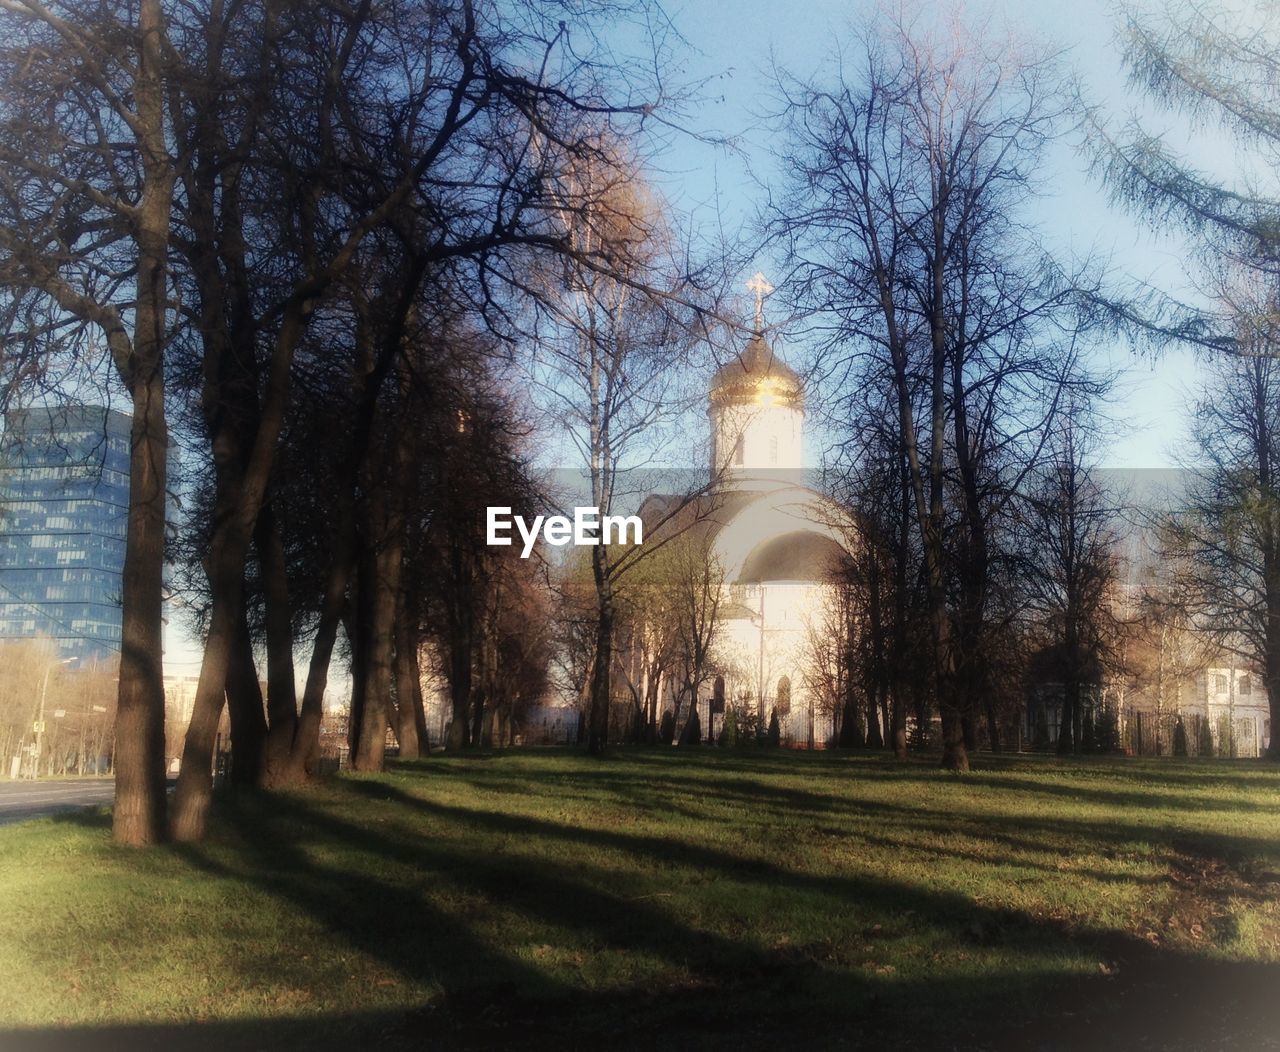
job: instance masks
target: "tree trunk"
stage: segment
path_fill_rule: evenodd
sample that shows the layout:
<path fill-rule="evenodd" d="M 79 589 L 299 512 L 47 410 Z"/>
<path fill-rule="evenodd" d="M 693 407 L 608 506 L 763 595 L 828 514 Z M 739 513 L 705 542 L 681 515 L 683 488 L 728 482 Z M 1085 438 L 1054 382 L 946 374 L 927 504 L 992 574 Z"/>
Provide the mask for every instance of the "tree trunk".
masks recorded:
<path fill-rule="evenodd" d="M 469 642 L 460 638 L 451 640 L 450 655 L 450 680 L 451 718 L 447 733 L 446 748 L 450 751 L 459 751 L 469 744 L 468 716 L 471 692 L 471 656 Z"/>
<path fill-rule="evenodd" d="M 261 783 L 269 786 L 282 782 L 288 764 L 298 720 L 295 678 L 292 613 L 284 550 L 272 503 L 265 503 L 255 528 L 255 543 L 263 580 L 266 614 L 267 675 L 267 709 L 268 729 Z"/>
<path fill-rule="evenodd" d="M 1265 756 L 1268 760 L 1280 762 L 1280 587 L 1276 587 L 1275 596 L 1268 596 L 1268 610 L 1264 644 L 1264 669 L 1269 697 L 1270 737 Z"/>
<path fill-rule="evenodd" d="M 856 655 L 851 643 L 845 646 L 843 661 L 844 665 L 843 688 L 844 695 L 840 737 L 838 744 L 840 748 L 865 748 L 866 742 L 861 723 L 858 696 L 855 683 Z M 845 632 L 850 633 L 853 627 L 846 625 Z"/>
<path fill-rule="evenodd" d="M 652 669 L 646 687 L 648 700 L 647 705 L 647 711 L 646 744 L 656 744 L 658 737 L 658 705 L 661 689 L 663 672 L 659 669 Z"/>
<path fill-rule="evenodd" d="M 472 602 L 475 590 L 471 586 L 474 577 L 468 554 L 456 543 L 450 550 L 452 594 L 447 597 L 450 605 L 447 643 L 450 667 L 449 680 L 451 707 L 451 719 L 447 735 L 446 748 L 451 751 L 461 750 L 470 743 L 468 716 L 472 690 L 473 654 L 475 629 Z"/>
<path fill-rule="evenodd" d="M 385 760 L 385 743 L 388 715 L 387 704 L 391 698 L 393 637 L 397 595 L 399 588 L 402 549 L 398 532 L 392 523 L 386 529 L 385 543 L 374 559 L 374 576 L 369 606 L 371 621 L 368 628 L 365 702 L 358 749 L 353 751 L 353 763 L 357 770 L 378 771 L 383 769 Z M 416 735 L 416 727 L 410 717 L 410 723 Z"/>
<path fill-rule="evenodd" d="M 892 730 L 891 743 L 895 758 L 904 761 L 907 757 L 906 702 L 900 687 L 893 690 L 891 697 L 891 712 Z"/>
<path fill-rule="evenodd" d="M 238 786 L 252 786 L 260 783 L 263 772 L 267 732 L 262 693 L 255 665 L 249 628 L 242 609 L 227 672 L 226 691 L 230 722 L 232 752 L 231 781 Z"/>
<path fill-rule="evenodd" d="M 984 694 L 985 711 L 987 720 L 991 751 L 998 754 L 1001 750 L 1001 740 L 999 728 L 999 723 L 995 705 L 989 689 Z"/>
<path fill-rule="evenodd" d="M 413 640 L 414 634 L 409 627 L 402 595 L 394 630 L 395 645 L 394 670 L 399 721 L 397 732 L 401 759 L 416 759 L 428 754 L 428 740 L 417 658 L 417 646 Z"/>
<path fill-rule="evenodd" d="M 360 352 L 352 377 L 353 399 L 358 405 L 352 442 L 342 475 L 338 480 L 337 508 L 332 547 L 333 557 L 313 643 L 304 692 L 283 783 L 296 783 L 313 773 L 318 754 L 325 691 L 338 629 L 348 608 L 348 591 L 357 572 L 357 534 L 355 493 L 360 476 L 366 469 L 381 385 L 401 347 L 405 320 L 413 305 L 409 287 L 402 288 L 396 309 L 380 342 L 375 342 L 365 325 L 357 335 Z M 422 275 L 421 267 L 410 270 L 406 284 L 415 288 Z M 420 742 L 425 742 L 425 720 Z"/>
<path fill-rule="evenodd" d="M 839 743 L 839 748 L 864 748 L 866 744 L 859 717 L 859 706 L 855 695 L 849 691 L 844 702 Z"/>
<path fill-rule="evenodd" d="M 141 370 L 132 392 L 134 413 L 131 428 L 130 488 L 125 557 L 122 575 L 122 641 L 115 731 L 113 837 L 119 843 L 136 846 L 153 844 L 163 840 L 165 809 L 165 704 L 162 664 L 162 612 L 167 442 L 162 371 L 158 356 L 149 369 Z"/>
<path fill-rule="evenodd" d="M 486 705 L 488 698 L 488 693 L 483 685 L 473 691 L 470 706 L 471 727 L 470 732 L 470 741 L 476 745 L 483 745 L 482 732 L 486 711 Z"/>
<path fill-rule="evenodd" d="M 949 659 L 945 655 L 936 661 L 937 677 L 941 681 L 937 689 L 942 727 L 943 747 L 942 765 L 948 769 L 963 773 L 969 770 L 968 751 L 965 742 L 960 708 L 958 704 L 955 676 Z M 935 645 L 939 645 L 947 652 L 950 648 L 950 634 L 946 611 L 939 600 L 931 600 L 934 604 L 934 635 Z"/>
<path fill-rule="evenodd" d="M 867 724 L 866 747 L 878 750 L 884 748 L 884 740 L 874 700 L 870 699 L 867 708 Z"/>
<path fill-rule="evenodd" d="M 167 265 L 173 174 L 165 144 L 163 64 L 164 22 L 160 0 L 141 0 L 137 13 L 141 43 L 133 85 L 144 187 L 136 211 L 138 253 L 132 353 L 118 363 L 132 401 L 129 503 L 122 582 L 122 636 L 115 734 L 113 836 L 118 843 L 134 846 L 150 845 L 163 839 L 165 810 L 165 706 L 162 661 L 162 610 L 168 438 L 164 396 L 164 357 L 168 290 Z"/>
<path fill-rule="evenodd" d="M 313 643 L 301 708 L 287 767 L 276 785 L 296 784 L 314 773 L 319 750 L 320 732 L 323 716 L 323 700 L 327 687 L 328 673 L 345 602 L 345 589 L 339 582 L 350 578 L 350 571 L 348 567 L 332 576 Z M 338 592 L 337 599 L 333 598 L 333 592 Z"/>
<path fill-rule="evenodd" d="M 404 532 L 400 498 L 386 491 L 397 476 L 398 451 L 408 431 L 401 429 L 385 462 L 390 471 L 371 472 L 366 487 L 366 524 L 362 534 L 370 548 L 362 563 L 362 572 L 358 587 L 358 617 L 357 632 L 363 657 L 360 669 L 364 679 L 362 712 L 351 716 L 357 738 L 350 751 L 354 768 L 364 771 L 380 771 L 384 768 L 386 733 L 389 725 L 400 728 L 403 721 L 392 700 L 394 638 L 402 572 Z M 416 756 L 416 723 L 409 711 L 405 731 Z M 402 750 L 406 739 L 398 736 Z"/>
<path fill-rule="evenodd" d="M 1069 754 L 1075 752 L 1075 739 L 1074 735 L 1075 715 L 1079 704 L 1080 688 L 1078 677 L 1074 673 L 1069 673 L 1064 684 L 1062 713 L 1056 751 L 1060 754 Z"/>
<path fill-rule="evenodd" d="M 339 508 L 332 547 L 333 559 L 327 581 L 314 637 L 302 702 L 286 769 L 276 784 L 297 784 L 314 772 L 319 750 L 320 731 L 323 718 L 323 701 L 327 686 L 328 674 L 339 628 L 347 610 L 348 592 L 355 570 L 355 528 L 353 483 L 339 497 Z"/>
<path fill-rule="evenodd" d="M 935 180 L 931 215 L 933 235 L 929 264 L 931 283 L 929 306 L 930 337 L 932 353 L 929 488 L 929 507 L 922 538 L 926 554 L 929 600 L 937 676 L 935 680 L 943 726 L 943 766 L 960 773 L 969 770 L 968 752 L 964 739 L 963 712 L 956 688 L 956 657 L 947 607 L 943 541 L 945 525 L 944 500 L 945 427 L 946 421 L 945 375 L 948 358 L 947 331 L 949 323 L 945 283 L 948 252 L 947 207 L 951 184 L 944 172 Z"/>
<path fill-rule="evenodd" d="M 347 731 L 348 756 L 353 765 L 359 745 L 365 710 L 368 704 L 368 636 L 367 627 L 370 622 L 370 613 L 366 605 L 371 589 L 370 582 L 369 557 L 367 552 L 360 557 L 360 565 L 353 580 L 351 601 L 343 621 L 344 629 L 351 655 L 352 696 L 348 714 Z"/>
<path fill-rule="evenodd" d="M 591 683 L 588 736 L 588 751 L 595 756 L 601 756 L 605 753 L 608 742 L 614 611 L 611 586 L 603 567 L 605 548 L 599 545 L 592 548 L 593 560 L 596 564 L 596 574 L 598 599 L 594 665 Z"/>
<path fill-rule="evenodd" d="M 878 680 L 878 689 L 879 693 L 878 704 L 882 730 L 881 749 L 891 742 L 892 730 L 890 720 L 890 706 L 887 673 L 882 667 Z"/>
<path fill-rule="evenodd" d="M 867 746 L 876 749 L 883 749 L 885 745 L 884 732 L 888 730 L 887 706 L 887 641 L 884 626 L 884 602 L 879 552 L 873 550 L 868 552 L 868 611 L 870 627 L 870 650 L 865 677 L 867 701 Z"/>
<path fill-rule="evenodd" d="M 897 542 L 893 553 L 894 567 L 893 647 L 889 662 L 892 696 L 892 742 L 895 758 L 902 760 L 907 759 L 907 714 L 906 677 L 903 665 L 907 660 L 908 576 L 908 551 L 911 513 L 909 476 L 905 459 L 899 458 L 899 505 Z"/>
<path fill-rule="evenodd" d="M 240 597 L 232 588 L 215 589 L 212 612 L 190 724 L 185 738 L 180 772 L 173 802 L 172 836 L 181 843 L 202 839 L 212 786 L 213 751 L 224 702 L 228 671 L 235 645 L 240 617 Z M 216 553 L 213 560 L 221 560 Z"/>

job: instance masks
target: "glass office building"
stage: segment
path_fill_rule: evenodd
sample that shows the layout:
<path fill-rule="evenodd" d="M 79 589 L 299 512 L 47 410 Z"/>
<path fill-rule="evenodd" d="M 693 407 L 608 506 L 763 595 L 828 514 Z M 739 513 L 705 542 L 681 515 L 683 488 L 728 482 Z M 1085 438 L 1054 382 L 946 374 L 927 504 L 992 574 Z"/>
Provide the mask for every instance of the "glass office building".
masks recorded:
<path fill-rule="evenodd" d="M 130 417 L 95 405 L 69 406 L 15 410 L 6 415 L 4 436 L 0 437 L 0 640 L 41 635 L 53 637 L 64 655 L 103 659 L 119 651 L 121 632 L 121 587 L 128 499 Z"/>

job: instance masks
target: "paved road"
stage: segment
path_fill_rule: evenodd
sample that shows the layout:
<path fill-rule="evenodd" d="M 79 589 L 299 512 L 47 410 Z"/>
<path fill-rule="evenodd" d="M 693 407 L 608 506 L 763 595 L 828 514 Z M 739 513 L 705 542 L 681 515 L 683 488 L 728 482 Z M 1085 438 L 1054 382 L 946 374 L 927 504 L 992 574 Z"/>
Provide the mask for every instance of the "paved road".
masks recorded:
<path fill-rule="evenodd" d="M 0 826 L 56 812 L 87 806 L 110 804 L 113 798 L 114 783 L 111 778 L 78 779 L 27 781 L 0 781 Z"/>

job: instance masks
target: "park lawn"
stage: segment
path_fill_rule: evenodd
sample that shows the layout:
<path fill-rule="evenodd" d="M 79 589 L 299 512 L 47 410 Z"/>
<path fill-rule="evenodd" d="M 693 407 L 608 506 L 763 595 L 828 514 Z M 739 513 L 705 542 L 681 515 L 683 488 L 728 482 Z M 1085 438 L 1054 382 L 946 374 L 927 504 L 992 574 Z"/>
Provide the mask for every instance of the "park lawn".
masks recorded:
<path fill-rule="evenodd" d="M 135 852 L 112 846 L 105 813 L 52 818 L 0 830 L 0 1047 L 130 1047 L 145 1036 L 171 1047 L 418 1047 L 422 1045 L 693 1046 L 1040 1047 L 1280 1048 L 1280 770 L 1255 762 L 980 757 L 969 776 L 867 754 L 658 749 L 620 750 L 604 761 L 552 749 L 433 758 L 376 776 L 344 776 L 290 795 L 222 797 L 206 844 Z"/>

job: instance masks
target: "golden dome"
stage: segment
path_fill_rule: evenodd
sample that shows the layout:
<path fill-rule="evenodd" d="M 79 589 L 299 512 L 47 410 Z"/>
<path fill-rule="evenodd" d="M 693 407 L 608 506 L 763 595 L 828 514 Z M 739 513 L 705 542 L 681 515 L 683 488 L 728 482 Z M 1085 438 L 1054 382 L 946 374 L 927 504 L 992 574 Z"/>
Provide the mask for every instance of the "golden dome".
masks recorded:
<path fill-rule="evenodd" d="M 799 408 L 803 404 L 800 377 L 778 357 L 760 332 L 755 331 L 742 353 L 717 370 L 711 382 L 709 396 L 711 407 L 715 409 L 730 405 L 778 405 L 788 408 Z"/>

